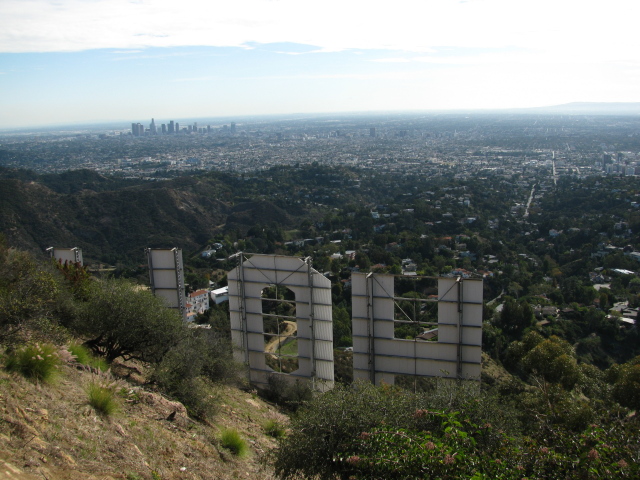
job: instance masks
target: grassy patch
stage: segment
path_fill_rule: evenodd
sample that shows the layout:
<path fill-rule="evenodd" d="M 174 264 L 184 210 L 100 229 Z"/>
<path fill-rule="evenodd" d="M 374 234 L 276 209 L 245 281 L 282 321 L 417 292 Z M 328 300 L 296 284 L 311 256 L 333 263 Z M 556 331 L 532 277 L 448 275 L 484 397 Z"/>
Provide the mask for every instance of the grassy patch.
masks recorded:
<path fill-rule="evenodd" d="M 105 416 L 109 416 L 115 413 L 119 410 L 119 404 L 116 399 L 115 393 L 115 389 L 112 385 L 108 385 L 98 382 L 93 381 L 88 384 L 86 389 L 88 397 L 88 403 L 99 413 Z"/>
<path fill-rule="evenodd" d="M 58 373 L 58 367 L 60 363 L 60 359 L 55 346 L 50 344 L 35 344 L 33 345 L 27 345 L 15 351 L 8 354 L 5 361 L 5 366 L 8 371 L 19 373 L 25 377 L 32 380 L 44 382 L 49 382 L 53 380 Z"/>
<path fill-rule="evenodd" d="M 108 370 L 109 366 L 107 362 L 102 358 L 94 356 L 87 348 L 80 344 L 73 343 L 68 346 L 69 351 L 75 358 L 78 363 L 92 367 L 104 372 L 104 371 Z"/>
<path fill-rule="evenodd" d="M 297 356 L 298 354 L 298 340 L 294 338 L 290 338 L 285 340 L 281 346 L 279 351 L 280 355 L 284 355 Z"/>
<path fill-rule="evenodd" d="M 268 420 L 264 425 L 264 429 L 266 434 L 274 438 L 283 438 L 286 434 L 286 430 L 284 426 L 279 422 L 275 420 Z"/>
<path fill-rule="evenodd" d="M 247 455 L 249 451 L 249 448 L 246 440 L 241 437 L 237 430 L 233 429 L 223 429 L 220 439 L 221 445 L 224 448 L 229 450 L 230 452 L 239 457 L 243 457 Z"/>

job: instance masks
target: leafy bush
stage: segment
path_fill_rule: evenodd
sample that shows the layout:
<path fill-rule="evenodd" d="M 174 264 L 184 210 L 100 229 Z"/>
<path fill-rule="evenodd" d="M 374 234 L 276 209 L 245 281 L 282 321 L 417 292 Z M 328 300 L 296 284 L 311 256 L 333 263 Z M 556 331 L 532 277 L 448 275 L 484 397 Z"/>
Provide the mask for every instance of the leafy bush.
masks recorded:
<path fill-rule="evenodd" d="M 612 416 L 603 426 L 591 425 L 581 430 L 569 426 L 547 423 L 543 416 L 537 416 L 539 424 L 531 423 L 526 430 L 515 420 L 517 413 L 491 394 L 475 391 L 464 385 L 442 384 L 432 392 L 416 394 L 391 387 L 376 387 L 366 384 L 356 384 L 356 389 L 339 388 L 318 396 L 292 418 L 291 433 L 281 440 L 275 458 L 275 472 L 283 478 L 342 478 L 363 479 L 461 478 L 485 479 L 560 478 L 580 479 L 619 478 L 638 478 L 640 467 L 634 460 L 640 453 L 640 446 L 637 441 L 637 419 L 617 420 Z"/>
<path fill-rule="evenodd" d="M 17 342 L 29 335 L 33 335 L 35 331 L 39 338 L 43 338 L 49 341 L 57 340 L 60 335 L 53 314 L 54 308 L 59 297 L 60 287 L 51 269 L 40 265 L 27 253 L 8 247 L 3 235 L 0 235 L 0 343 L 6 343 Z"/>
<path fill-rule="evenodd" d="M 247 455 L 249 451 L 249 448 L 247 442 L 240 435 L 237 430 L 233 429 L 223 429 L 221 434 L 220 441 L 222 447 L 229 450 L 230 452 L 239 457 L 243 457 Z"/>
<path fill-rule="evenodd" d="M 55 346 L 50 344 L 35 344 L 24 346 L 8 354 L 5 361 L 5 366 L 8 371 L 17 372 L 25 377 L 36 381 L 49 382 L 53 380 L 58 372 L 58 368 L 61 362 Z"/>
<path fill-rule="evenodd" d="M 328 392 L 317 396 L 303 406 L 292 419 L 289 434 L 281 441 L 274 460 L 276 472 L 286 478 L 314 477 L 331 478 L 344 470 L 344 465 L 335 462 L 337 457 L 362 432 L 367 432 L 385 425 L 389 427 L 431 432 L 440 435 L 446 427 L 437 418 L 425 415 L 415 415 L 415 411 L 436 409 L 465 411 L 477 425 L 488 423 L 506 431 L 519 431 L 519 424 L 513 411 L 492 396 L 480 394 L 476 384 L 442 382 L 433 392 L 417 394 L 387 386 L 375 387 L 368 383 L 358 382 L 351 387 L 339 386 Z M 488 449 L 499 446 L 499 438 L 489 435 L 481 439 Z"/>
<path fill-rule="evenodd" d="M 122 280 L 109 279 L 101 282 L 95 282 L 86 302 L 83 303 L 79 313 L 71 326 L 79 335 L 90 338 L 85 344 L 97 355 L 103 356 L 109 363 L 118 358 L 157 362 L 178 342 L 184 333 L 185 328 L 178 314 L 166 306 L 161 299 L 157 298 L 149 291 L 139 288 L 135 284 Z"/>
<path fill-rule="evenodd" d="M 620 478 L 637 478 L 640 468 L 632 461 L 639 448 L 618 440 L 612 433 L 594 425 L 577 438 L 569 431 L 556 431 L 552 438 L 543 443 L 532 439 L 520 441 L 487 424 L 480 426 L 471 422 L 467 416 L 458 412 L 415 412 L 431 416 L 446 427 L 440 432 L 401 429 L 384 426 L 354 435 L 346 449 L 334 458 L 335 469 L 353 479 L 464 478 L 485 479 L 495 478 L 519 480 L 525 478 L 615 479 Z M 488 450 L 482 439 L 487 436 L 492 436 L 500 440 Z"/>
<path fill-rule="evenodd" d="M 271 374 L 268 379 L 268 388 L 263 394 L 270 400 L 294 411 L 313 398 L 313 392 L 308 382 L 298 380 L 292 381 L 284 375 L 276 374 Z"/>
<path fill-rule="evenodd" d="M 177 383 L 172 386 L 171 395 L 186 406 L 187 411 L 191 416 L 205 421 L 211 419 L 217 412 L 219 404 L 218 396 L 215 391 L 215 384 L 205 377 L 200 376 L 198 377 L 185 379 Z"/>
<path fill-rule="evenodd" d="M 115 386 L 96 381 L 92 381 L 87 385 L 86 392 L 88 396 L 88 403 L 99 413 L 108 417 L 119 410 L 119 405 L 115 393 Z"/>
<path fill-rule="evenodd" d="M 636 410 L 640 410 L 640 357 L 636 357 L 625 364 L 612 366 L 607 373 L 612 380 L 613 386 L 613 398 L 622 405 Z"/>
<path fill-rule="evenodd" d="M 233 361 L 231 348 L 228 341 L 217 337 L 214 333 L 208 330 L 188 330 L 179 343 L 168 352 L 154 370 L 152 380 L 167 394 L 184 404 L 190 415 L 206 420 L 216 412 L 216 398 L 213 382 L 233 381 L 239 378 L 240 366 Z"/>
<path fill-rule="evenodd" d="M 238 379 L 240 372 L 240 366 L 233 361 L 231 344 L 228 340 L 219 338 L 211 330 L 197 329 L 190 329 L 185 331 L 177 343 L 167 353 L 154 370 L 153 380 L 165 389 L 171 390 L 171 386 L 183 380 L 200 376 L 204 376 L 213 381 L 232 381 Z"/>

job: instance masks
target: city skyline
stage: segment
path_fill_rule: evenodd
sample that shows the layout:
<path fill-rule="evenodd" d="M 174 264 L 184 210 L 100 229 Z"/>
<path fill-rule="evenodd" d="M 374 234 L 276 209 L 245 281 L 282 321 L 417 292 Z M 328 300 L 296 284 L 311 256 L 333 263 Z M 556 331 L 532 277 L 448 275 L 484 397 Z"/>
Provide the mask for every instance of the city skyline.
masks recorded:
<path fill-rule="evenodd" d="M 455 1 L 433 0 L 389 3 L 352 1 L 347 3 L 251 0 L 235 2 L 189 2 L 189 9 L 169 1 L 94 0 L 31 1 L 4 0 L 0 8 L 0 128 L 122 121 L 129 119 L 230 117 L 308 113 L 527 108 L 578 102 L 640 102 L 640 55 L 635 51 L 634 22 L 640 12 L 640 4 L 614 0 L 603 6 L 568 0 L 563 2 L 486 0 Z"/>

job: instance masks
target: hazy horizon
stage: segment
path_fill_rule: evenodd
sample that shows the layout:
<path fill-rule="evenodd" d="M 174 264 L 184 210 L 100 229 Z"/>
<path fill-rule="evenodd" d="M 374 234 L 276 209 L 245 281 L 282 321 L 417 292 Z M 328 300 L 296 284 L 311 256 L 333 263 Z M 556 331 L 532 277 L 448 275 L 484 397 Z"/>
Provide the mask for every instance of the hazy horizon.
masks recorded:
<path fill-rule="evenodd" d="M 576 1 L 444 0 L 401 0 L 397 2 L 353 1 L 301 2 L 297 0 L 242 0 L 230 2 L 192 0 L 187 7 L 170 0 L 147 1 L 111 0 L 3 0 L 0 9 L 0 129 L 46 126 L 160 119 L 234 117 L 358 112 L 484 110 L 547 107 L 575 102 L 640 102 L 640 57 L 635 46 L 635 24 L 640 4 L 611 0 L 605 8 Z"/>

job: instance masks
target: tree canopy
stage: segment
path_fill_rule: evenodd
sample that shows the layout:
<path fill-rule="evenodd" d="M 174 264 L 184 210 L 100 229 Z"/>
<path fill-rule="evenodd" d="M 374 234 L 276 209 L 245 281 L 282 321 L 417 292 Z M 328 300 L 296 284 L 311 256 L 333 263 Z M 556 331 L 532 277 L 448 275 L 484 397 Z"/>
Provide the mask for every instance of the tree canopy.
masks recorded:
<path fill-rule="evenodd" d="M 89 339 L 84 343 L 98 354 L 102 355 L 110 362 L 117 358 L 130 359 L 137 359 L 145 361 L 159 361 L 177 342 L 181 336 L 181 330 L 185 328 L 179 314 L 175 311 L 167 308 L 164 303 L 149 291 L 126 281 L 109 279 L 95 282 L 94 289 L 87 302 L 82 305 L 74 327 L 82 335 Z"/>

